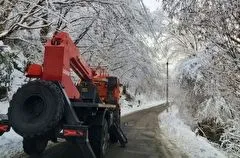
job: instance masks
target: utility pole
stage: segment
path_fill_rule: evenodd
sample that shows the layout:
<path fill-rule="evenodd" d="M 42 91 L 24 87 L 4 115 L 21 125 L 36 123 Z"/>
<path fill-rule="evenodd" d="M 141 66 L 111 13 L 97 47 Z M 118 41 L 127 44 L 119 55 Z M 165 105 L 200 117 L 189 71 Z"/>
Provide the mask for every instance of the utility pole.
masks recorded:
<path fill-rule="evenodd" d="M 167 64 L 166 62 L 167 68 L 167 77 L 166 90 L 166 105 L 169 105 L 169 63 L 167 58 Z"/>

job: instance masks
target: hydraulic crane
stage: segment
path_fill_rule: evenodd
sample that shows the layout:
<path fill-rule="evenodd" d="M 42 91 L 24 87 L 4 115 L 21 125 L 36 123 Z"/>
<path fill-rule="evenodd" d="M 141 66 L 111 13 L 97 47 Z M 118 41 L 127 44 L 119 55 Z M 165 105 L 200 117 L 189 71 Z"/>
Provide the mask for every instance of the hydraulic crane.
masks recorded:
<path fill-rule="evenodd" d="M 32 80 L 18 89 L 11 100 L 7 115 L 0 115 L 0 135 L 9 131 L 11 127 L 17 133 L 23 137 L 23 147 L 25 152 L 30 155 L 35 154 L 41 154 L 46 148 L 48 141 L 57 142 L 57 138 L 64 138 L 68 141 L 78 145 L 85 158 L 103 158 L 108 148 L 110 142 L 115 143 L 119 141 L 122 147 L 128 142 L 120 127 L 120 107 L 119 103 L 120 95 L 120 89 L 121 85 L 118 78 L 108 74 L 105 68 L 100 66 L 94 67 L 90 67 L 83 59 L 79 51 L 67 33 L 63 32 L 59 32 L 54 34 L 53 38 L 48 41 L 45 45 L 44 60 L 42 65 L 36 64 L 28 64 L 25 75 Z M 72 73 L 79 78 L 79 82 L 74 83 L 72 77 Z"/>

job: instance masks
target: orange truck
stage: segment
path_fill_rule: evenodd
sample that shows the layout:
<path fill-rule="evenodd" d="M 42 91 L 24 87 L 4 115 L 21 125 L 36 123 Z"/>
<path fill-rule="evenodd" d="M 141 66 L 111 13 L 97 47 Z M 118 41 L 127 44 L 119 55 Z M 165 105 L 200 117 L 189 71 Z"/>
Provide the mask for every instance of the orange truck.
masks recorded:
<path fill-rule="evenodd" d="M 99 66 L 94 68 L 89 66 L 82 58 L 79 51 L 67 33 L 63 32 L 58 32 L 45 44 L 44 60 L 42 65 L 34 64 L 29 64 L 26 69 L 26 76 L 32 79 L 26 84 L 19 88 L 13 96 L 8 110 L 8 114 L 0 114 L 0 136 L 12 128 L 15 132 L 23 137 L 23 148 L 26 153 L 30 155 L 34 155 L 43 153 L 49 141 L 56 142 L 58 138 L 63 138 L 72 143 L 76 144 L 82 152 L 85 158 L 103 158 L 109 146 L 109 142 L 115 143 L 119 142 L 121 146 L 125 146 L 127 139 L 120 127 L 120 107 L 119 103 L 120 95 L 120 89 L 121 85 L 118 78 L 109 75 L 104 67 Z M 77 84 L 73 82 L 71 75 L 73 71 L 80 81 Z"/>

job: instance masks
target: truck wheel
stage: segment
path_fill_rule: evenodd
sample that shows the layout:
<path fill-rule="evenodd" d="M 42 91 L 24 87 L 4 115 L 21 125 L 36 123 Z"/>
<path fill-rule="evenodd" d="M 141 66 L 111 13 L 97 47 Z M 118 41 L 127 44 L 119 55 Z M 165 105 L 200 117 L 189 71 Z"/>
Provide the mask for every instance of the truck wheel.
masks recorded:
<path fill-rule="evenodd" d="M 116 133 L 110 132 L 110 140 L 112 144 L 113 142 L 113 144 L 118 142 L 118 139 L 116 135 L 114 134 Z"/>
<path fill-rule="evenodd" d="M 97 158 L 104 158 L 105 154 L 106 154 L 109 147 L 109 139 L 108 124 L 106 119 L 105 118 L 102 126 L 95 126 L 91 128 L 90 133 L 90 143 L 95 154 Z"/>
<path fill-rule="evenodd" d="M 63 116 L 64 106 L 64 101 L 63 96 L 59 87 L 55 83 L 48 81 L 44 81 L 36 80 L 28 83 L 23 86 L 14 94 L 9 106 L 8 113 L 9 122 L 15 132 L 24 137 L 35 137 L 40 135 L 44 135 L 47 132 L 56 127 L 59 123 Z"/>
<path fill-rule="evenodd" d="M 121 111 L 119 106 L 114 112 L 114 120 L 116 124 L 120 127 L 121 125 Z"/>
<path fill-rule="evenodd" d="M 120 117 L 121 113 L 120 115 L 120 109 L 119 108 L 117 109 L 113 112 L 114 118 L 114 124 L 119 127 L 121 126 L 120 123 Z M 111 127 L 110 130 L 109 134 L 110 132 L 110 139 L 111 143 L 117 143 L 118 141 L 118 139 L 114 130 L 114 127 Z"/>
<path fill-rule="evenodd" d="M 29 155 L 38 155 L 42 153 L 43 153 L 43 152 L 45 149 L 47 145 L 48 141 L 47 139 L 43 138 L 24 138 L 23 141 L 23 146 L 24 152 L 28 154 Z"/>

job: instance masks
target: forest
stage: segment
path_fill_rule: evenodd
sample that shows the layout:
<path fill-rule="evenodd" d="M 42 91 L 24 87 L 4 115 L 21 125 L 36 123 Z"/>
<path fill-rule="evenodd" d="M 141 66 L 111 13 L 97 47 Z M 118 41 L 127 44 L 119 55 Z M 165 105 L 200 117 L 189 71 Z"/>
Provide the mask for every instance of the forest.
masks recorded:
<path fill-rule="evenodd" d="M 140 94 L 152 99 L 157 98 L 165 98 L 166 92 L 166 63 L 169 62 L 170 68 L 169 88 L 170 92 L 170 100 L 179 107 L 181 116 L 188 125 L 192 127 L 193 132 L 197 130 L 200 135 L 205 137 L 232 157 L 240 157 L 240 52 L 240 0 L 163 0 L 158 3 L 159 7 L 156 11 L 151 11 L 147 8 L 142 0 L 17 0 L 0 0 L 0 101 L 10 98 L 16 89 L 13 85 L 13 79 L 17 73 L 19 78 L 24 79 L 24 69 L 28 62 L 42 63 L 44 44 L 55 32 L 63 31 L 68 32 L 80 51 L 85 60 L 93 66 L 106 65 L 111 74 L 118 76 L 127 89 L 131 99 Z"/>

